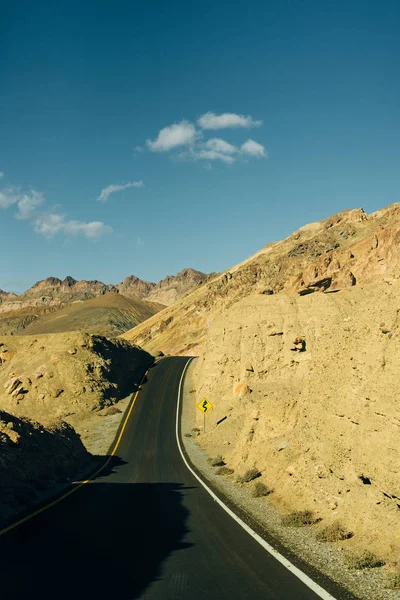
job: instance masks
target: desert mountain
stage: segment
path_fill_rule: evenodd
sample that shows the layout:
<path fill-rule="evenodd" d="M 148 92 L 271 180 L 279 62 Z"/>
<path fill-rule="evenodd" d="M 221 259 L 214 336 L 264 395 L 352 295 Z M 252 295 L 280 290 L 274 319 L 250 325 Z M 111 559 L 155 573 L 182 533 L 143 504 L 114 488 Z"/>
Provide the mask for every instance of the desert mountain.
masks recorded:
<path fill-rule="evenodd" d="M 36 299 L 40 299 L 44 297 L 56 298 L 62 302 L 68 302 L 76 300 L 85 300 L 108 293 L 117 291 L 116 287 L 112 285 L 108 285 L 96 280 L 84 280 L 78 281 L 68 275 L 63 281 L 55 277 L 50 277 L 37 283 L 19 297 L 21 301 Z"/>
<path fill-rule="evenodd" d="M 185 268 L 174 276 L 168 276 L 156 284 L 141 280 L 134 276 L 129 276 L 120 284 L 117 287 L 120 293 L 129 297 L 136 297 L 142 299 L 146 299 L 168 306 L 172 304 L 179 298 L 204 281 L 208 277 L 205 274 L 190 268 Z"/>
<path fill-rule="evenodd" d="M 144 281 L 132 275 L 128 277 L 119 285 L 108 285 L 96 280 L 84 280 L 78 281 L 69 276 L 62 280 L 53 276 L 40 281 L 19 296 L 11 293 L 0 291 L 0 334 L 18 333 L 44 316 L 58 311 L 74 303 L 109 296 L 107 300 L 90 305 L 62 313 L 57 320 L 49 318 L 42 324 L 36 324 L 35 331 L 68 331 L 77 326 L 81 327 L 88 326 L 87 331 L 110 335 L 114 335 L 127 330 L 159 311 L 166 305 L 185 294 L 208 276 L 192 269 L 184 269 L 175 276 L 169 276 L 157 284 Z M 124 303 L 123 298 L 133 301 L 135 305 L 129 305 L 129 301 Z M 95 324 L 96 314 L 100 319 Z M 116 299 L 116 294 L 120 295 L 120 301 Z"/>

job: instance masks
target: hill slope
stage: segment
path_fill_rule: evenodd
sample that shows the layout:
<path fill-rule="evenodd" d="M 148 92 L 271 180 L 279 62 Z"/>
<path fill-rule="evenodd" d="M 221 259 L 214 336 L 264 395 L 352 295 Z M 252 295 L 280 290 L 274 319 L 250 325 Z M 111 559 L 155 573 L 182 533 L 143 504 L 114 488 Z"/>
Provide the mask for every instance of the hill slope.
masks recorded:
<path fill-rule="evenodd" d="M 107 294 L 82 302 L 76 302 L 65 307 L 55 313 L 44 316 L 34 322 L 18 333 L 22 335 L 34 335 L 44 333 L 55 333 L 80 330 L 95 334 L 111 336 L 117 335 L 153 315 L 159 309 L 153 304 L 127 298 L 115 292 Z"/>
<path fill-rule="evenodd" d="M 398 241 L 400 237 L 400 204 L 395 204 L 368 216 L 362 209 L 347 210 L 322 221 L 304 226 L 282 241 L 269 244 L 251 257 L 227 271 L 204 283 L 183 298 L 132 330 L 125 333 L 124 337 L 150 350 L 161 349 L 165 352 L 176 354 L 198 353 L 199 346 L 205 338 L 208 327 L 216 315 L 223 313 L 241 299 L 253 294 L 276 294 L 303 295 L 316 291 L 332 291 L 365 283 L 381 281 L 400 276 L 400 253 Z"/>

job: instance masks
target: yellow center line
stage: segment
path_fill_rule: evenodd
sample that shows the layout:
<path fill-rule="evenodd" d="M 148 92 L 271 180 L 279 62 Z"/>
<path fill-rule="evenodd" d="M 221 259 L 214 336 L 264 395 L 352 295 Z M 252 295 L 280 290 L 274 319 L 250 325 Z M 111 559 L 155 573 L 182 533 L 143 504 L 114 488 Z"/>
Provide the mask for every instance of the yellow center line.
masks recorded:
<path fill-rule="evenodd" d="M 125 419 L 119 435 L 112 451 L 104 464 L 93 473 L 91 474 L 89 478 L 81 482 L 76 482 L 77 485 L 56 499 L 17 521 L 6 527 L 0 531 L 0 536 L 6 533 L 45 511 L 63 500 L 79 489 L 84 485 L 87 484 L 97 476 L 108 464 L 117 451 L 127 424 L 138 396 L 139 392 L 142 388 L 143 383 L 148 374 L 150 369 L 148 369 L 143 376 L 131 403 L 129 410 Z M 152 364 L 154 365 L 161 359 L 158 359 Z"/>

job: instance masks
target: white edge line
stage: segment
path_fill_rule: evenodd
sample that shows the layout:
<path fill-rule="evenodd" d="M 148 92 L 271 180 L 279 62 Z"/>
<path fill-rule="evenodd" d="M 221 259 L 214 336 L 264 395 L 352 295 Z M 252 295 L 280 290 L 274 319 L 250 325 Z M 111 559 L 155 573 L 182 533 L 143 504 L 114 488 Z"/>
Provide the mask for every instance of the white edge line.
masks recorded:
<path fill-rule="evenodd" d="M 176 421 L 176 438 L 179 451 L 184 462 L 187 468 L 217 503 L 250 535 L 270 554 L 299 579 L 318 596 L 324 600 L 336 600 L 335 598 L 294 565 L 264 540 L 230 509 L 202 480 L 190 466 L 183 453 L 179 438 L 179 418 L 181 398 L 181 392 L 183 379 L 187 369 L 193 358 L 191 358 L 186 364 L 181 376 L 178 393 Z"/>

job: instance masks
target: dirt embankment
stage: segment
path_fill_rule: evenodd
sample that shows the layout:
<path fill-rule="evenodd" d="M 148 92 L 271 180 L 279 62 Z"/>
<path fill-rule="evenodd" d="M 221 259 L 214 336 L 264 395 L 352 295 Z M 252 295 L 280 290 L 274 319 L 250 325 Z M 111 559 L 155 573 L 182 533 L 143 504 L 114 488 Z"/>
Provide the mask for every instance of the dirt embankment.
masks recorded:
<path fill-rule="evenodd" d="M 259 480 L 275 491 L 268 498 L 284 512 L 311 510 L 320 522 L 313 527 L 322 529 L 338 520 L 354 536 L 339 543 L 345 552 L 357 553 L 370 550 L 396 568 L 400 568 L 400 454 L 399 450 L 400 414 L 396 392 L 400 367 L 400 323 L 398 302 L 400 283 L 369 285 L 327 294 L 322 293 L 293 297 L 287 295 L 255 296 L 244 299 L 211 323 L 194 372 L 196 402 L 208 397 L 214 406 L 207 419 L 207 433 L 198 439 L 211 456 L 222 455 L 227 465 L 240 475 L 252 468 L 260 469 L 262 476 Z M 198 410 L 198 427 L 202 429 L 202 416 Z"/>
<path fill-rule="evenodd" d="M 46 419 L 63 418 L 74 416 L 77 420 L 86 418 L 90 413 L 112 405 L 132 392 L 145 370 L 153 362 L 153 357 L 141 349 L 123 340 L 113 339 L 77 332 L 17 337 L 0 337 L 0 408 L 17 416 L 31 418 L 44 422 Z"/>

